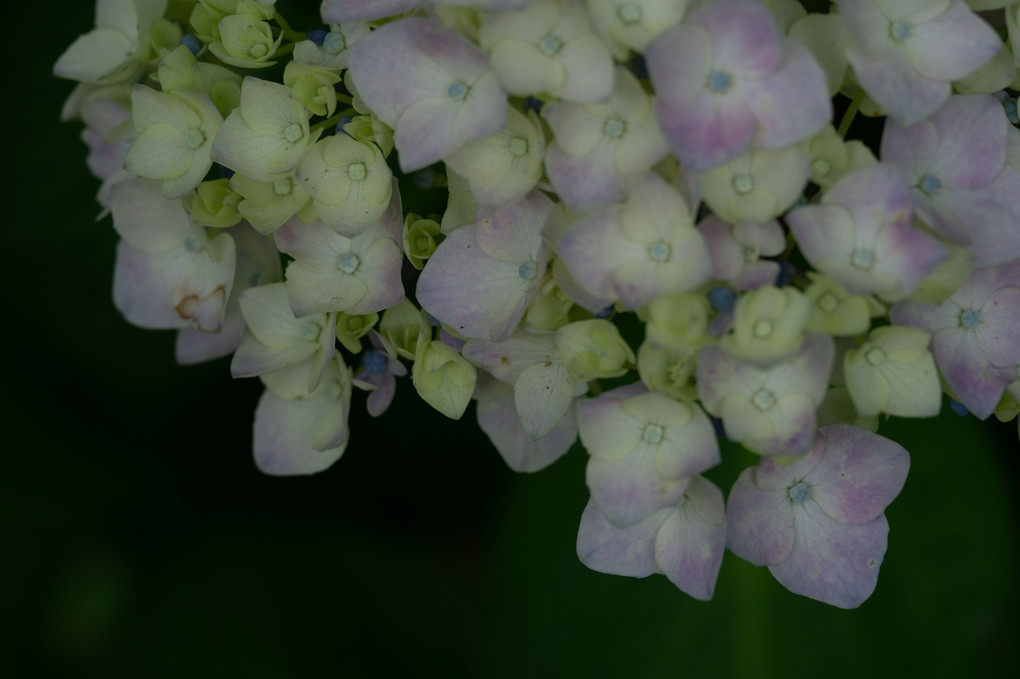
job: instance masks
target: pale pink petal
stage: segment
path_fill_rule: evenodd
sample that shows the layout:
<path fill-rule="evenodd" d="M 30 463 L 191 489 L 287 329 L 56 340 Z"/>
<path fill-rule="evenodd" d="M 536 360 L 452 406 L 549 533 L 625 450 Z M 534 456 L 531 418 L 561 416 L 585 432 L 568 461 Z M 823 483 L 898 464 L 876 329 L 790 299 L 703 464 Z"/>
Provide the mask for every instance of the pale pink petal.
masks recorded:
<path fill-rule="evenodd" d="M 644 519 L 655 511 L 675 503 L 682 495 L 689 483 L 689 477 L 667 478 L 657 472 L 655 451 L 649 448 L 639 449 L 620 460 L 608 461 L 593 457 L 589 458 L 586 473 L 586 482 L 592 495 L 592 500 L 613 524 L 622 527 L 630 526 Z"/>
<path fill-rule="evenodd" d="M 791 591 L 842 608 L 855 608 L 871 595 L 877 583 L 879 568 L 887 547 L 888 523 L 883 515 L 865 524 L 847 525 L 835 521 L 809 500 L 794 508 L 793 515 L 796 538 L 790 557 L 781 563 L 768 566 L 769 570 L 777 580 Z"/>
<path fill-rule="evenodd" d="M 932 80 L 918 74 L 912 67 L 902 60 L 888 61 L 875 61 L 855 48 L 849 48 L 846 53 L 858 79 L 866 91 L 887 114 L 902 124 L 913 124 L 932 114 L 944 103 L 951 93 L 950 82 Z"/>
<path fill-rule="evenodd" d="M 673 107 L 682 107 L 688 104 L 703 92 L 712 70 L 712 37 L 704 30 L 694 25 L 682 24 L 667 30 L 646 48 L 647 67 L 657 96 Z"/>
<path fill-rule="evenodd" d="M 757 78 L 772 72 L 780 62 L 782 49 L 781 37 L 771 14 L 764 5 L 753 0 L 727 0 L 707 5 L 690 14 L 684 24 L 702 27 L 711 37 L 713 48 L 713 65 L 718 69 L 740 78 Z"/>
<path fill-rule="evenodd" d="M 634 577 L 646 577 L 660 571 L 655 556 L 656 537 L 663 522 L 672 511 L 668 508 L 648 516 L 645 520 L 625 528 L 618 527 L 608 520 L 592 499 L 582 514 L 576 546 L 578 556 L 582 563 L 593 570 L 604 573 Z"/>
<path fill-rule="evenodd" d="M 536 440 L 526 434 L 514 405 L 513 389 L 496 382 L 501 387 L 502 397 L 479 399 L 477 403 L 477 413 L 478 423 L 509 467 L 518 472 L 534 472 L 545 468 L 566 454 L 577 438 L 577 422 L 572 408 L 548 434 Z"/>
<path fill-rule="evenodd" d="M 907 39 L 904 43 L 913 65 L 921 75 L 934 80 L 950 81 L 960 79 L 970 74 L 1002 50 L 1002 42 L 991 26 L 970 10 L 964 2 L 956 1 L 947 10 L 931 20 L 913 26 Z"/>
<path fill-rule="evenodd" d="M 703 171 L 733 159 L 748 147 L 756 132 L 756 121 L 747 104 L 737 98 L 716 94 L 704 89 L 702 94 L 682 107 L 674 107 L 660 99 L 655 101 L 655 109 L 663 131 L 671 146 L 683 165 L 694 171 Z"/>
<path fill-rule="evenodd" d="M 659 568 L 678 588 L 695 598 L 702 600 L 711 599 L 726 545 L 726 528 L 724 518 L 724 505 L 722 493 L 715 485 L 701 477 L 693 477 L 684 495 L 684 502 L 668 516 L 662 524 L 655 539 L 655 558 Z"/>
<path fill-rule="evenodd" d="M 800 44 L 791 40 L 786 42 L 783 52 L 783 59 L 778 68 L 761 79 L 739 87 L 739 93 L 756 118 L 758 127 L 754 141 L 755 148 L 778 149 L 814 135 L 826 125 L 832 117 L 832 108 L 824 74 L 808 50 Z"/>
<path fill-rule="evenodd" d="M 788 558 L 795 543 L 795 535 L 793 519 L 793 503 L 785 489 L 775 490 L 759 488 L 755 482 L 756 468 L 747 468 L 740 475 L 732 487 L 727 502 L 726 540 L 728 548 L 738 556 L 757 566 L 781 563 Z"/>
<path fill-rule="evenodd" d="M 907 451 L 897 443 L 863 428 L 840 424 L 831 424 L 820 429 L 814 446 L 825 449 L 821 461 L 802 479 L 809 488 L 810 495 L 827 514 L 840 523 L 857 524 L 868 522 L 878 517 L 899 493 L 904 485 L 909 468 L 909 457 Z"/>
<path fill-rule="evenodd" d="M 940 372 L 960 402 L 979 419 L 986 419 L 994 410 L 1005 391 L 1006 386 L 1015 379 L 1015 370 L 1011 376 L 1007 371 L 992 366 L 982 353 L 976 333 L 962 326 L 943 330 L 935 334 L 932 346 L 934 356 Z"/>

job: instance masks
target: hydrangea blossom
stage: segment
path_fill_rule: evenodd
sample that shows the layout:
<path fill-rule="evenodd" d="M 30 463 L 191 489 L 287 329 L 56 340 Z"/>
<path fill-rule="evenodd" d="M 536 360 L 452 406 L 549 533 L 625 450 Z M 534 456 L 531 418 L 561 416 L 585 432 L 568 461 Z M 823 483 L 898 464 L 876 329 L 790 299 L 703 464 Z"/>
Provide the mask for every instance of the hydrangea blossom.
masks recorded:
<path fill-rule="evenodd" d="M 141 179 L 123 181 L 112 188 L 111 199 L 114 225 L 122 240 L 118 245 L 114 279 L 114 303 L 124 316 L 134 324 L 149 328 L 183 328 L 194 327 L 216 333 L 222 325 L 234 277 L 235 259 L 234 242 L 228 233 L 222 233 L 210 238 L 205 231 L 191 222 L 183 206 L 164 197 L 157 182 Z"/>
<path fill-rule="evenodd" d="M 613 95 L 605 103 L 581 104 L 567 102 L 548 105 L 543 113 L 556 138 L 545 155 L 546 173 L 560 197 L 570 208 L 585 210 L 607 206 L 626 197 L 626 189 L 668 153 L 665 139 L 659 129 L 650 98 L 643 91 L 639 82 L 628 71 L 617 68 Z"/>
<path fill-rule="evenodd" d="M 1020 200 L 1020 131 L 1011 126 L 998 102 L 992 96 L 974 95 L 952 96 L 929 118 L 909 126 L 887 125 L 882 136 L 881 151 L 882 161 L 895 166 L 911 189 L 911 194 L 919 216 L 937 233 L 955 242 L 967 245 L 977 255 L 977 266 L 993 265 L 1020 256 Z"/>
<path fill-rule="evenodd" d="M 906 125 L 916 123 L 935 112 L 951 94 L 950 83 L 971 73 L 1000 51 L 1002 43 L 991 27 L 969 9 L 963 0 L 933 0 L 926 2 L 911 0 L 837 0 L 838 6 L 856 40 L 845 52 L 857 79 L 870 96 L 895 120 Z"/>
<path fill-rule="evenodd" d="M 1008 385 L 1015 379 L 1017 367 L 1020 363 L 1020 260 L 1016 259 L 999 265 L 976 270 L 962 287 L 937 307 L 914 302 L 902 302 L 893 306 L 891 316 L 894 323 L 922 328 L 932 333 L 932 352 L 941 374 L 953 391 L 955 398 L 982 420 L 990 416 Z"/>
<path fill-rule="evenodd" d="M 634 525 L 656 511 L 677 503 L 690 483 L 690 478 L 719 463 L 719 449 L 713 428 L 702 410 L 659 393 L 625 387 L 577 403 L 578 432 L 590 456 L 586 473 L 586 479 L 594 503 L 609 522 L 622 528 Z"/>
<path fill-rule="evenodd" d="M 607 99 L 613 87 L 612 62 L 608 48 L 591 30 L 584 8 L 578 0 L 533 0 L 520 10 L 486 14 L 479 29 L 479 41 L 483 49 L 490 53 L 494 70 L 505 90 L 512 95 L 543 94 L 571 101 L 593 102 Z"/>
<path fill-rule="evenodd" d="M 909 466 L 908 453 L 898 444 L 860 428 L 835 423 L 822 428 L 809 453 L 793 464 L 781 465 L 767 459 L 741 473 L 728 498 L 727 548 L 757 566 L 768 566 L 771 573 L 789 590 L 843 608 L 857 608 L 874 590 L 887 545 L 888 524 L 883 511 L 903 487 Z"/>
<path fill-rule="evenodd" d="M 753 0 L 724 0 L 703 5 L 688 15 L 683 23 L 661 34 L 647 49 L 649 73 L 658 95 L 656 110 L 665 134 L 681 162 L 698 172 L 732 159 L 749 148 L 778 149 L 808 137 L 822 128 L 832 114 L 824 74 L 805 47 L 782 36 L 765 6 Z"/>
<path fill-rule="evenodd" d="M 96 26 L 61 57 L 54 72 L 78 81 L 60 116 L 84 121 L 89 167 L 103 183 L 97 196 L 119 235 L 112 301 L 130 323 L 177 330 L 175 354 L 181 364 L 227 357 L 234 377 L 257 377 L 266 389 L 253 413 L 256 467 L 273 475 L 319 473 L 345 453 L 353 387 L 373 417 L 385 415 L 402 379 L 441 416 L 460 420 L 474 405 L 478 423 L 511 470 L 535 473 L 581 444 L 591 499 L 581 513 L 576 545 L 580 562 L 598 571 L 639 577 L 662 572 L 685 594 L 710 599 L 725 549 L 769 569 L 788 589 L 837 606 L 854 608 L 873 592 L 886 545 L 885 507 L 902 487 L 909 460 L 901 447 L 876 434 L 888 416 L 930 417 L 948 392 L 954 412 L 1009 420 L 1020 412 L 1020 135 L 1015 104 L 1019 2 L 966 0 L 979 19 L 959 0 L 839 0 L 837 11 L 810 14 L 798 0 L 324 0 L 321 26 L 290 27 L 289 3 L 270 0 L 97 0 Z M 727 464 L 701 477 L 721 460 L 720 437 L 765 457 L 740 475 Z M 855 117 L 886 115 L 881 139 Z M 983 21 L 1005 25 L 1006 45 Z"/>
<path fill-rule="evenodd" d="M 457 33 L 423 17 L 408 17 L 388 24 L 359 40 L 350 50 L 349 63 L 359 94 L 380 119 L 392 128 L 401 168 L 406 172 L 422 168 L 454 152 L 466 143 L 495 133 L 505 125 L 506 96 L 490 66 L 488 57 Z"/>
<path fill-rule="evenodd" d="M 589 214 L 569 227 L 555 245 L 558 253 L 577 282 L 591 295 L 610 300 L 619 300 L 627 309 L 635 309 L 663 294 L 691 289 L 707 279 L 710 273 L 711 261 L 702 237 L 693 227 L 692 217 L 684 199 L 656 175 L 650 174 L 630 192 L 626 202 Z"/>
<path fill-rule="evenodd" d="M 852 293 L 875 294 L 890 300 L 903 298 L 918 287 L 924 277 L 947 256 L 946 249 L 933 238 L 913 225 L 913 202 L 905 184 L 890 165 L 875 165 L 848 173 L 826 192 L 820 204 L 797 207 L 786 218 L 806 258 L 821 271 L 831 277 Z"/>
<path fill-rule="evenodd" d="M 465 337 L 500 341 L 509 337 L 522 318 L 527 304 L 541 285 L 550 254 L 542 239 L 542 229 L 552 207 L 551 201 L 542 193 L 535 191 L 519 203 L 493 213 L 479 213 L 476 224 L 462 227 L 447 236 L 426 264 L 417 285 L 417 297 L 427 311 Z"/>

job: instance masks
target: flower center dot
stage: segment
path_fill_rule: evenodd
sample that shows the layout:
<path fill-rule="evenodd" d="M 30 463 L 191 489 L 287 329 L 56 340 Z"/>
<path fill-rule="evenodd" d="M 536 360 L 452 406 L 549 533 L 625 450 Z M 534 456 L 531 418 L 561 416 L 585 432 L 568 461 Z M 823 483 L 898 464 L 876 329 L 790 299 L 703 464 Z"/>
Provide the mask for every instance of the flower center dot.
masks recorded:
<path fill-rule="evenodd" d="M 836 297 L 830 293 L 825 293 L 818 301 L 818 305 L 823 311 L 830 312 L 834 310 L 838 305 L 838 301 Z"/>
<path fill-rule="evenodd" d="M 771 321 L 767 320 L 758 320 L 753 326 L 752 333 L 755 338 L 762 339 L 768 338 L 773 333 L 773 325 Z"/>
<path fill-rule="evenodd" d="M 708 87 L 713 91 L 719 93 L 726 91 L 729 88 L 731 80 L 729 75 L 721 71 L 713 71 L 710 75 L 707 82 Z"/>
<path fill-rule="evenodd" d="M 346 253 L 339 259 L 338 268 L 345 273 L 352 274 L 359 266 L 360 262 L 357 256 L 352 253 Z"/>
<path fill-rule="evenodd" d="M 746 194 L 752 191 L 754 185 L 753 178 L 749 175 L 745 173 L 736 174 L 732 179 L 732 185 L 735 191 L 739 194 Z"/>
<path fill-rule="evenodd" d="M 831 169 L 831 165 L 826 161 L 822 159 L 817 159 L 811 164 L 812 171 L 815 175 L 824 176 L 828 174 Z"/>
<path fill-rule="evenodd" d="M 197 252 L 202 248 L 201 244 L 198 238 L 194 234 L 190 234 L 186 239 L 184 244 L 187 250 L 192 253 Z"/>
<path fill-rule="evenodd" d="M 970 309 L 963 312 L 960 317 L 960 322 L 964 327 L 972 329 L 976 327 L 980 321 L 980 318 L 978 312 L 972 309 Z"/>
<path fill-rule="evenodd" d="M 753 405 L 761 411 L 769 410 L 775 403 L 774 395 L 770 392 L 764 389 L 759 389 L 752 397 L 751 401 Z"/>
<path fill-rule="evenodd" d="M 195 149 L 202 145 L 205 140 L 205 136 L 201 130 L 197 128 L 190 128 L 185 135 L 185 141 L 190 148 Z"/>
<path fill-rule="evenodd" d="M 319 337 L 321 328 L 312 322 L 311 324 L 307 324 L 302 327 L 302 337 L 308 341 L 316 341 Z"/>
<path fill-rule="evenodd" d="M 250 48 L 249 53 L 250 56 L 256 59 L 259 59 L 267 55 L 268 51 L 268 47 L 262 43 L 257 43 Z"/>
<path fill-rule="evenodd" d="M 886 356 L 882 350 L 878 348 L 872 348 L 865 354 L 866 361 L 873 366 L 877 366 L 884 362 L 886 358 Z"/>
<path fill-rule="evenodd" d="M 284 131 L 284 137 L 290 142 L 297 142 L 303 135 L 303 131 L 301 126 L 295 123 L 291 123 Z"/>
<path fill-rule="evenodd" d="M 792 501 L 799 504 L 805 502 L 810 495 L 809 487 L 802 481 L 791 487 L 789 491 L 789 494 Z"/>
<path fill-rule="evenodd" d="M 661 242 L 657 242 L 649 245 L 647 249 L 649 258 L 654 261 L 663 262 L 668 260 L 671 254 L 670 247 L 668 244 Z"/>
<path fill-rule="evenodd" d="M 617 11 L 618 16 L 624 24 L 631 24 L 637 22 L 641 17 L 641 10 L 634 2 L 628 2 L 620 7 Z"/>
<path fill-rule="evenodd" d="M 855 248 L 852 253 L 850 259 L 852 266 L 862 270 L 870 270 L 874 264 L 874 251 L 866 248 Z"/>
<path fill-rule="evenodd" d="M 757 248 L 749 245 L 745 245 L 742 249 L 742 256 L 745 262 L 749 263 L 757 260 L 759 253 Z"/>
<path fill-rule="evenodd" d="M 467 86 L 460 82 L 454 82 L 449 85 L 447 92 L 448 97 L 455 100 L 461 100 L 465 98 L 467 93 Z"/>
<path fill-rule="evenodd" d="M 605 122 L 603 129 L 605 136 L 615 139 L 619 138 L 624 134 L 626 127 L 625 122 L 617 118 L 612 118 Z"/>
<path fill-rule="evenodd" d="M 353 163 L 348 166 L 348 174 L 351 180 L 359 181 L 365 179 L 367 174 L 365 165 L 362 163 Z"/>
<path fill-rule="evenodd" d="M 292 183 L 290 177 L 286 177 L 275 180 L 273 184 L 273 189 L 276 196 L 288 196 L 292 191 Z"/>
<path fill-rule="evenodd" d="M 942 186 L 941 181 L 934 175 L 926 174 L 919 183 L 919 187 L 925 194 L 932 195 L 938 192 Z"/>
<path fill-rule="evenodd" d="M 537 274 L 537 268 L 535 262 L 531 261 L 527 261 L 520 264 L 518 271 L 519 277 L 524 280 L 533 280 Z"/>
<path fill-rule="evenodd" d="M 330 32 L 324 37 L 322 45 L 325 51 L 333 55 L 337 54 L 345 48 L 345 42 L 341 34 Z"/>
<path fill-rule="evenodd" d="M 547 56 L 552 56 L 558 53 L 562 47 L 561 41 L 553 35 L 547 35 L 540 40 L 538 45 L 541 52 Z"/>
<path fill-rule="evenodd" d="M 522 156 L 526 154 L 528 150 L 528 144 L 527 140 L 521 137 L 516 137 L 511 140 L 508 147 L 510 152 L 515 156 Z"/>
<path fill-rule="evenodd" d="M 899 42 L 904 40 L 910 35 L 910 27 L 905 21 L 894 21 L 890 27 L 890 34 L 893 39 Z"/>
<path fill-rule="evenodd" d="M 660 426 L 653 424 L 649 424 L 644 428 L 642 436 L 644 441 L 648 443 L 653 444 L 660 442 L 663 436 L 663 431 Z"/>

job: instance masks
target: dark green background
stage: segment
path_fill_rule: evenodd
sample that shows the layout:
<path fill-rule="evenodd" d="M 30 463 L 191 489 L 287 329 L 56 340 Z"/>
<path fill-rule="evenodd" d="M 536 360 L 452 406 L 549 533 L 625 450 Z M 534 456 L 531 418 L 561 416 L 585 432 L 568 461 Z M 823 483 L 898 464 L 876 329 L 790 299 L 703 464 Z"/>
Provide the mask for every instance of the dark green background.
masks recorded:
<path fill-rule="evenodd" d="M 876 593 L 858 611 L 840 611 L 788 593 L 767 574 L 727 554 L 712 603 L 695 602 L 660 577 L 634 580 L 589 572 L 573 554 L 577 521 L 586 500 L 583 451 L 577 449 L 545 472 L 530 476 L 512 474 L 472 424 L 452 423 L 427 410 L 404 381 L 392 410 L 379 422 L 365 416 L 363 396 L 354 398 L 351 447 L 331 470 L 314 478 L 279 479 L 260 476 L 250 459 L 251 419 L 259 388 L 255 381 L 231 381 L 226 360 L 187 369 L 173 364 L 173 332 L 140 331 L 120 319 L 110 293 L 116 237 L 108 219 L 96 224 L 95 182 L 86 171 L 79 123 L 59 124 L 58 111 L 73 84 L 50 77 L 53 61 L 77 35 L 92 27 L 91 2 L 20 3 L 8 18 L 4 188 L 9 274 L 5 298 L 4 461 L 0 475 L 0 645 L 5 676 L 132 677 L 288 677 L 385 674 L 473 676 L 748 676 L 977 675 L 1015 665 L 1017 637 L 1018 473 L 1015 426 L 947 415 L 936 420 L 891 422 L 881 430 L 909 448 L 913 466 L 904 491 L 889 509 L 890 544 Z M 752 457 L 736 451 L 715 478 L 731 479 Z"/>

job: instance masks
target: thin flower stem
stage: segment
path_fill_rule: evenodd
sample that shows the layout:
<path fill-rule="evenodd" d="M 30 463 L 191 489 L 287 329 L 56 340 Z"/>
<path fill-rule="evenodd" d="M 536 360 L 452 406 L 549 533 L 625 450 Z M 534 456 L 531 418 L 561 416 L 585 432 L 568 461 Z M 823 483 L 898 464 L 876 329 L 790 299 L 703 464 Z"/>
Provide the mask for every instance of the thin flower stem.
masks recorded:
<path fill-rule="evenodd" d="M 283 37 L 288 40 L 296 42 L 304 40 L 307 38 L 307 32 L 302 32 L 294 30 L 284 18 L 277 13 L 273 18 L 281 28 Z"/>
<path fill-rule="evenodd" d="M 837 132 L 840 137 L 845 139 L 847 131 L 857 114 L 865 94 L 862 89 L 854 96 L 842 118 Z"/>

